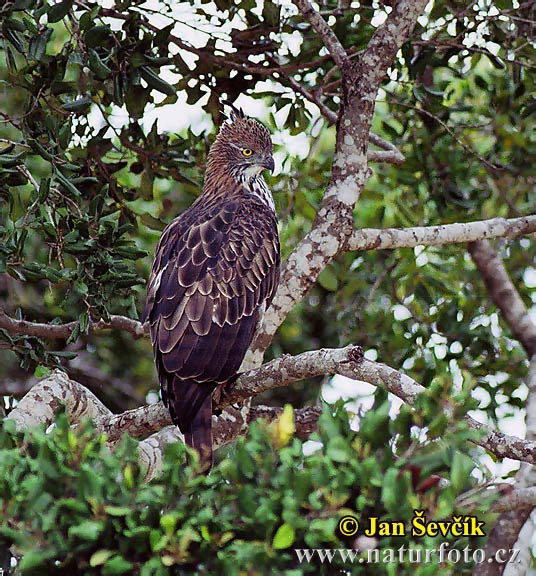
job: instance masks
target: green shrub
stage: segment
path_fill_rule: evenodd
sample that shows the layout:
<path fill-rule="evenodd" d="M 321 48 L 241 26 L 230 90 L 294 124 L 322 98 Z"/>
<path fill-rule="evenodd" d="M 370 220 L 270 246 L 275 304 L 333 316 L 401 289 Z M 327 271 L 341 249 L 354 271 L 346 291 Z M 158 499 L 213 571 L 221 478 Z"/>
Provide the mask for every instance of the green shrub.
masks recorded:
<path fill-rule="evenodd" d="M 17 574 L 139 574 L 144 576 L 193 573 L 210 574 L 332 574 L 336 573 L 369 574 L 451 574 L 451 567 L 428 564 L 361 565 L 342 562 L 337 556 L 332 563 L 299 563 L 294 549 L 315 548 L 355 548 L 354 538 L 343 538 L 337 528 L 340 517 L 349 513 L 362 519 L 373 516 L 409 523 L 415 509 L 426 509 L 426 516 L 436 520 L 452 515 L 455 497 L 471 485 L 472 458 L 455 448 L 467 447 L 468 431 L 459 423 L 445 424 L 440 437 L 421 443 L 412 438 L 415 420 L 405 408 L 393 421 L 388 416 L 389 402 L 379 393 L 375 407 L 361 418 L 359 434 L 350 429 L 349 415 L 342 404 L 324 407 L 316 439 L 319 448 L 304 456 L 303 442 L 296 438 L 278 449 L 273 426 L 254 422 L 246 439 L 242 437 L 208 476 L 197 475 L 195 468 L 186 464 L 186 449 L 180 442 L 168 447 L 162 476 L 146 484 L 137 463 L 136 442 L 127 437 L 113 454 L 106 448 L 104 436 L 96 434 L 89 421 L 73 430 L 64 414 L 59 414 L 50 433 L 37 429 L 18 435 L 9 419 L 4 421 L 0 434 L 0 512 L 0 546 L 9 547 L 18 560 Z M 442 539 L 403 537 L 380 537 L 375 545 L 380 549 L 405 547 L 437 548 Z M 422 481 L 439 474 L 445 480 L 422 491 Z M 470 542 L 467 538 L 449 539 L 450 546 L 461 549 Z M 394 433 L 397 441 L 388 442 Z"/>

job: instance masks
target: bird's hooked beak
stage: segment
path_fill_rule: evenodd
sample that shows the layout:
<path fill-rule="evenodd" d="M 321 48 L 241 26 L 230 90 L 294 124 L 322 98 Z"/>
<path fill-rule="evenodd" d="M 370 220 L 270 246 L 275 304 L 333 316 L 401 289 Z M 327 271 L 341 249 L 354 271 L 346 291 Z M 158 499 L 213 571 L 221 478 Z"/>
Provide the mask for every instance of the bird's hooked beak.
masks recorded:
<path fill-rule="evenodd" d="M 265 156 L 261 164 L 262 167 L 269 170 L 272 172 L 274 171 L 275 165 L 273 157 L 270 155 L 266 155 L 268 156 Z"/>

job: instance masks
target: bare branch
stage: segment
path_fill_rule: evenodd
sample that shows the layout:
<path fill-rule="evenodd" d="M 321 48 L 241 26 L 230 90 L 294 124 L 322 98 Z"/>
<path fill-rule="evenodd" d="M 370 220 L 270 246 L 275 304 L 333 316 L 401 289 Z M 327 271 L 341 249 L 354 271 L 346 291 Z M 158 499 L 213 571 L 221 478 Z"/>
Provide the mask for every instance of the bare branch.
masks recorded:
<path fill-rule="evenodd" d="M 400 152 L 396 146 L 380 137 L 380 136 L 371 132 L 369 135 L 369 142 L 381 148 L 383 151 L 368 150 L 368 160 L 375 162 L 386 162 L 398 165 L 403 163 L 405 159 L 404 155 Z"/>
<path fill-rule="evenodd" d="M 93 393 L 68 377 L 65 373 L 55 369 L 49 377 L 35 384 L 29 392 L 21 399 L 16 408 L 9 413 L 8 418 L 14 420 L 18 429 L 22 430 L 41 424 L 47 425 L 53 422 L 55 413 L 64 404 L 72 422 L 76 422 L 85 417 L 97 420 L 112 416 L 110 412 Z"/>
<path fill-rule="evenodd" d="M 84 418 L 91 418 L 98 430 L 107 434 L 108 445 L 113 446 L 125 433 L 135 437 L 149 436 L 139 443 L 140 464 L 146 469 L 146 479 L 154 478 L 162 469 L 164 447 L 171 442 L 184 440 L 178 428 L 172 425 L 168 411 L 161 402 L 114 416 L 92 392 L 80 384 L 70 379 L 64 372 L 58 370 L 34 386 L 7 417 L 14 420 L 19 430 L 52 423 L 57 411 L 63 404 L 71 421 L 75 423 Z M 213 434 L 215 448 L 225 445 L 244 432 L 251 421 L 258 418 L 273 420 L 279 415 L 282 409 L 264 406 L 258 406 L 244 412 L 234 407 L 227 408 L 218 416 L 213 416 Z M 296 434 L 301 438 L 306 438 L 316 429 L 320 409 L 308 407 L 295 411 Z"/>
<path fill-rule="evenodd" d="M 342 349 L 325 349 L 306 353 L 293 357 L 275 360 L 248 374 L 243 375 L 242 378 L 249 378 L 253 373 L 257 379 L 255 393 L 259 394 L 263 391 L 289 384 L 297 380 L 327 373 L 336 373 L 358 381 L 364 381 L 376 386 L 382 387 L 410 405 L 414 404 L 418 396 L 427 390 L 408 376 L 386 365 L 365 360 L 352 361 L 356 348 L 350 346 Z M 536 463 L 536 441 L 526 440 L 513 436 L 506 435 L 475 420 L 467 415 L 464 420 L 473 429 L 483 433 L 476 443 L 501 458 L 507 457 L 525 462 Z M 278 379 L 273 372 L 273 362 L 283 362 L 287 365 L 280 369 L 288 371 L 284 379 Z M 242 398 L 241 379 L 238 380 L 236 388 L 230 395 L 232 400 L 234 394 Z M 261 382 L 262 371 L 266 368 L 267 381 Z M 297 360 L 296 365 L 300 368 L 293 372 L 291 368 L 293 360 Z M 315 363 L 315 356 L 319 361 Z"/>
<path fill-rule="evenodd" d="M 369 162 L 384 162 L 398 165 L 404 162 L 405 158 L 398 148 L 374 133 L 369 133 L 369 142 L 381 148 L 381 151 L 373 150 L 369 150 L 367 154 L 367 158 Z M 303 96 L 318 107 L 321 114 L 330 124 L 335 124 L 337 120 L 337 113 L 328 108 L 322 101 L 319 94 L 306 89 L 291 76 L 282 72 L 281 74 L 285 77 L 290 87 L 296 92 Z"/>
<path fill-rule="evenodd" d="M 509 219 L 501 218 L 494 218 L 488 220 L 423 227 L 382 229 L 368 229 L 356 230 L 348 242 L 347 249 L 356 251 L 403 248 L 420 245 L 429 246 L 470 242 L 480 239 L 506 237 L 511 238 L 536 232 L 536 215 L 530 215 L 522 217 Z"/>
<path fill-rule="evenodd" d="M 369 133 L 369 142 L 374 144 L 382 148 L 382 150 L 368 150 L 366 159 L 370 162 L 383 162 L 398 165 L 402 164 L 405 160 L 404 155 L 399 151 L 397 147 L 375 134 Z M 286 79 L 295 92 L 302 94 L 303 96 L 318 107 L 322 116 L 327 119 L 330 124 L 335 124 L 337 120 L 337 114 L 325 105 L 317 94 L 305 89 L 302 85 L 289 75 L 285 75 Z"/>
<path fill-rule="evenodd" d="M 531 360 L 527 383 L 529 390 L 526 406 L 527 422 L 527 436 L 533 441 L 536 437 L 536 422 L 533 415 L 536 407 L 536 326 L 529 316 L 528 311 L 519 293 L 513 283 L 502 261 L 488 240 L 478 240 L 469 244 L 468 248 L 473 260 L 481 275 L 489 294 L 517 339 L 524 347 Z M 536 501 L 531 500 L 519 505 L 515 512 L 505 511 L 498 518 L 487 540 L 486 551 L 490 558 L 495 558 L 494 553 L 500 548 L 520 546 L 521 549 L 528 548 L 532 538 L 533 528 L 530 516 Z M 524 554 L 515 568 L 505 569 L 505 565 L 495 562 L 490 563 L 485 572 L 480 565 L 474 571 L 475 576 L 498 576 L 502 574 L 524 574 L 530 563 L 530 557 Z M 534 490 L 533 486 L 536 482 L 536 472 L 532 466 L 522 466 L 515 477 L 520 491 Z"/>
<path fill-rule="evenodd" d="M 393 164 L 398 165 L 402 164 L 405 160 L 404 156 L 400 152 L 396 147 L 394 151 L 386 151 L 368 150 L 367 154 L 367 158 L 368 162 L 380 162 Z"/>
<path fill-rule="evenodd" d="M 301 353 L 296 356 L 285 355 L 269 362 L 258 368 L 242 374 L 231 391 L 226 394 L 226 398 L 222 399 L 222 406 L 241 401 L 252 396 L 256 396 L 268 390 L 288 385 L 293 382 L 306 378 L 326 374 L 335 374 L 344 366 L 361 362 L 362 358 L 362 351 L 360 347 L 351 345 L 340 349 L 323 349 Z"/>
<path fill-rule="evenodd" d="M 321 38 L 326 48 L 332 57 L 335 63 L 342 69 L 347 59 L 347 53 L 335 34 L 323 18 L 313 7 L 308 0 L 293 0 L 296 5 L 304 17 L 308 20 L 312 27 Z"/>
<path fill-rule="evenodd" d="M 66 339 L 70 336 L 78 324 L 77 320 L 64 324 L 53 324 L 39 323 L 23 320 L 17 320 L 7 315 L 4 310 L 0 307 L 0 328 L 4 329 L 11 334 L 16 335 L 23 335 L 44 338 Z M 148 334 L 148 326 L 143 326 L 140 322 L 127 317 L 116 315 L 110 315 L 110 322 L 106 322 L 102 320 L 96 321 L 90 321 L 89 328 L 92 331 L 103 331 L 113 329 L 117 329 L 129 332 L 138 338 Z"/>
<path fill-rule="evenodd" d="M 257 369 L 252 370 L 241 375 L 232 390 L 226 392 L 220 402 L 216 404 L 215 408 L 223 408 L 258 395 L 267 390 L 284 386 L 304 378 L 324 374 L 335 373 L 343 364 L 361 361 L 361 348 L 352 346 L 340 349 L 323 349 L 294 356 L 285 355 L 268 363 Z M 110 442 L 118 441 L 123 433 L 127 433 L 133 437 L 139 438 L 147 436 L 170 424 L 171 420 L 167 410 L 160 401 L 159 403 L 144 406 L 115 415 L 106 415 L 95 423 L 99 429 L 106 433 Z"/>
<path fill-rule="evenodd" d="M 486 240 L 479 240 L 469 244 L 468 248 L 474 262 L 480 273 L 488 291 L 493 301 L 501 312 L 503 317 L 511 329 L 514 336 L 523 345 L 529 357 L 536 355 L 536 325 L 532 322 L 526 307 L 517 290 L 513 284 L 503 263 L 490 243 Z"/>
<path fill-rule="evenodd" d="M 369 135 L 369 141 L 383 150 L 397 152 L 400 154 L 399 150 L 391 143 L 387 141 L 378 135 L 374 133 L 370 132 Z"/>
<path fill-rule="evenodd" d="M 530 511 L 536 504 L 536 487 L 518 487 L 511 484 L 504 483 L 490 487 L 476 489 L 463 494 L 456 499 L 455 508 L 472 511 L 478 507 L 483 497 L 487 499 L 494 500 L 490 507 L 490 512 L 507 513 L 520 513 L 520 509 L 529 508 Z M 515 537 L 514 541 L 509 543 L 503 540 L 501 549 L 514 547 Z M 487 568 L 483 574 L 488 574 Z M 489 556 L 486 553 L 486 557 L 495 557 Z"/>

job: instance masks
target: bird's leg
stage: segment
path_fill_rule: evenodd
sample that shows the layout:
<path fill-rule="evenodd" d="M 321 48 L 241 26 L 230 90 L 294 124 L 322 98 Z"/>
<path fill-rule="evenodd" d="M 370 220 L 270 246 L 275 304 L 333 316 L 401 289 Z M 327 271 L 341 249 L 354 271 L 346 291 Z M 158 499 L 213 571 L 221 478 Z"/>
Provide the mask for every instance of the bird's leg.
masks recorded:
<path fill-rule="evenodd" d="M 216 406 L 222 403 L 231 404 L 230 400 L 231 394 L 235 387 L 236 382 L 240 375 L 240 373 L 238 373 L 228 380 L 228 381 L 221 384 L 216 388 L 213 394 L 213 402 Z M 219 415 L 222 411 L 222 409 L 215 409 L 213 414 Z"/>

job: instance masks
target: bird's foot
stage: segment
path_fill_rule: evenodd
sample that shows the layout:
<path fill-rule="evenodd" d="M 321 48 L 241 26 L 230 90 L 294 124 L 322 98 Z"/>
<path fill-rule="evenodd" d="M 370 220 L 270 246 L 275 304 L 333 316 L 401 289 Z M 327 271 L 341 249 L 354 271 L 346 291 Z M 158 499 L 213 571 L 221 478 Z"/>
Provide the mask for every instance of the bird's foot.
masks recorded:
<path fill-rule="evenodd" d="M 213 405 L 218 406 L 222 404 L 227 405 L 231 404 L 231 394 L 235 387 L 239 375 L 239 373 L 226 382 L 219 385 L 215 390 L 213 394 Z M 214 414 L 218 414 L 222 411 L 221 407 L 214 410 Z"/>

